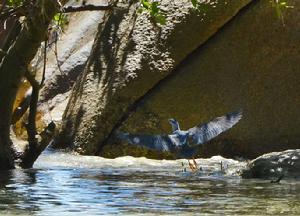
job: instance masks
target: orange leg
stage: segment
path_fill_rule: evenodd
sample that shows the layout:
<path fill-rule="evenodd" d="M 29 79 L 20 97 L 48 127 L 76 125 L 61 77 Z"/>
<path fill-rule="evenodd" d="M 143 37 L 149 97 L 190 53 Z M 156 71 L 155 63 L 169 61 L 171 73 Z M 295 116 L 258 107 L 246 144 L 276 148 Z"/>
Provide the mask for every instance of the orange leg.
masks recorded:
<path fill-rule="evenodd" d="M 189 166 L 192 172 L 194 172 L 198 170 L 198 166 L 195 160 L 196 159 L 192 159 L 192 163 L 189 159 L 188 162 Z"/>

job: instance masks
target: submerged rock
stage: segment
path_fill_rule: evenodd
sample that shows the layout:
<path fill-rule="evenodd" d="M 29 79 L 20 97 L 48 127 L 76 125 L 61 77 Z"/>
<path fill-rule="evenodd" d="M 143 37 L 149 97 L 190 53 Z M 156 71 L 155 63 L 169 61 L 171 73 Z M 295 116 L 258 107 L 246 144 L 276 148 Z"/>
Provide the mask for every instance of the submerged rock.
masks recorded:
<path fill-rule="evenodd" d="M 281 176 L 284 178 L 295 178 L 300 179 L 300 149 L 293 150 L 288 150 L 281 152 L 274 152 L 263 155 L 250 162 L 247 169 L 242 172 L 242 177 L 247 178 L 264 178 L 268 179 L 273 178 L 271 179 L 277 178 Z"/>

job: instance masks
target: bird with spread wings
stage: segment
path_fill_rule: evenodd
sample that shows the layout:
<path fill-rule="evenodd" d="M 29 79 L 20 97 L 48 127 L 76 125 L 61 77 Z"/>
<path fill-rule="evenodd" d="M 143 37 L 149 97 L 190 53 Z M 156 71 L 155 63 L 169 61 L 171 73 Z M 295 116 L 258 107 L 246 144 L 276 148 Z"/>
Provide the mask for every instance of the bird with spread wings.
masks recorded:
<path fill-rule="evenodd" d="M 169 123 L 171 124 L 172 128 L 172 133 L 167 135 L 161 135 L 139 134 L 133 134 L 121 132 L 117 132 L 117 137 L 121 140 L 133 145 L 145 147 L 149 149 L 160 151 L 165 151 L 173 153 L 179 157 L 184 158 L 189 158 L 193 157 L 196 152 L 196 146 L 203 144 L 214 138 L 223 132 L 229 129 L 239 122 L 242 117 L 242 111 L 236 111 L 220 117 L 218 117 L 206 123 L 200 124 L 187 130 L 181 130 L 178 122 L 174 119 L 169 119 Z"/>

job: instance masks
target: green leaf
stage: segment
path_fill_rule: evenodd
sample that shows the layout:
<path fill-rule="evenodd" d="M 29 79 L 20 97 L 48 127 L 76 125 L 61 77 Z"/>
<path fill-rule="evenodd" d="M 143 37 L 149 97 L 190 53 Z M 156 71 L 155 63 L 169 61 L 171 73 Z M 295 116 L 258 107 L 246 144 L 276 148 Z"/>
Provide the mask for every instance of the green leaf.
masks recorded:
<path fill-rule="evenodd" d="M 55 13 L 54 19 L 55 21 L 59 21 L 60 20 L 60 16 L 61 16 L 58 12 L 56 15 Z"/>
<path fill-rule="evenodd" d="M 159 7 L 158 9 L 159 3 L 160 2 L 153 2 L 151 6 L 151 10 L 153 14 L 155 14 L 159 13 Z"/>
<path fill-rule="evenodd" d="M 162 25 L 165 25 L 166 23 L 166 17 L 165 16 L 161 14 L 157 14 L 154 18 L 155 18 L 155 21 Z"/>
<path fill-rule="evenodd" d="M 151 4 L 152 3 L 148 2 L 148 0 L 141 0 L 141 2 L 142 6 L 146 9 L 150 9 L 151 8 Z"/>
<path fill-rule="evenodd" d="M 287 2 L 281 2 L 280 5 L 284 7 L 288 6 L 287 5 Z"/>
<path fill-rule="evenodd" d="M 193 6 L 193 7 L 197 7 L 197 0 L 191 0 L 191 2 Z"/>
<path fill-rule="evenodd" d="M 142 8 L 138 8 L 137 10 L 137 14 L 138 12 L 139 14 L 143 12 L 145 10 Z"/>
<path fill-rule="evenodd" d="M 139 9 L 138 8 L 137 13 L 140 13 L 144 11 L 148 11 L 146 12 L 153 18 L 155 22 L 162 24 L 160 25 L 165 25 L 166 23 L 166 19 L 163 13 L 160 9 L 159 6 L 160 6 L 160 2 L 151 0 L 140 0 L 141 5 Z"/>
<path fill-rule="evenodd" d="M 67 16 L 66 15 L 61 13 L 57 13 L 56 15 L 55 13 L 53 20 L 55 25 L 59 26 L 60 27 L 64 27 L 68 22 Z"/>
<path fill-rule="evenodd" d="M 21 6 L 23 4 L 24 0 L 8 0 L 7 3 L 8 6 L 15 7 Z"/>

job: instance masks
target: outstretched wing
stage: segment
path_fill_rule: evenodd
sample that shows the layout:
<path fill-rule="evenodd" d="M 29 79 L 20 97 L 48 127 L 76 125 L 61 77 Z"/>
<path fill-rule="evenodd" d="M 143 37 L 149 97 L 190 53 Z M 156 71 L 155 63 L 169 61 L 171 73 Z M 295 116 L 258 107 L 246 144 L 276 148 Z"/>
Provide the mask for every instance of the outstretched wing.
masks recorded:
<path fill-rule="evenodd" d="M 134 134 L 119 132 L 115 133 L 119 139 L 133 145 L 146 147 L 146 148 L 159 151 L 165 151 L 172 152 L 179 148 L 180 147 L 180 143 L 170 135 L 156 135 L 138 134 Z"/>
<path fill-rule="evenodd" d="M 239 121 L 242 117 L 242 113 L 241 111 L 237 111 L 237 112 L 230 113 L 221 117 L 218 117 L 211 121 L 207 123 L 198 125 L 198 126 L 191 128 L 188 130 L 190 138 L 192 139 L 195 144 L 202 144 L 212 139 L 220 134 L 225 131 L 229 129 L 239 122 Z"/>

